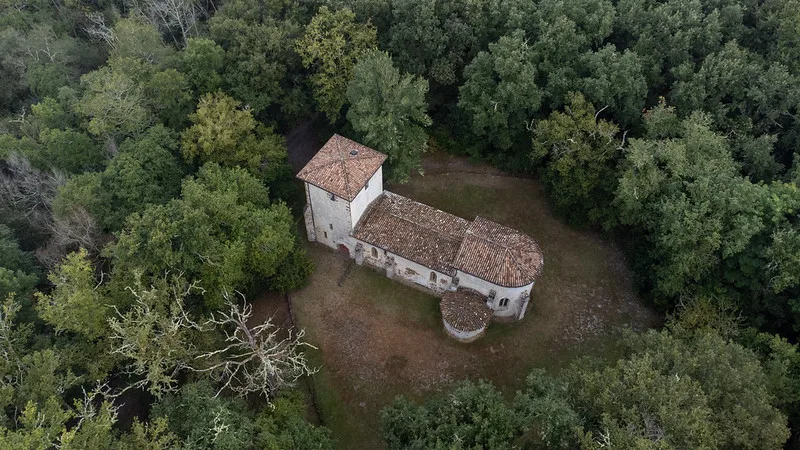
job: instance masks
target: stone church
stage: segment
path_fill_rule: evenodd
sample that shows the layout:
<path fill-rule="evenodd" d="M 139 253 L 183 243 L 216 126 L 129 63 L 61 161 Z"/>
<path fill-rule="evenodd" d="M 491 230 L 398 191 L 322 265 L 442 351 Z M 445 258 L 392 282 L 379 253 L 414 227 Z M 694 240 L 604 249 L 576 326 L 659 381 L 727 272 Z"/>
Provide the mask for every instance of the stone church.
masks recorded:
<path fill-rule="evenodd" d="M 339 135 L 334 135 L 296 176 L 305 183 L 306 204 L 304 216 L 309 240 L 319 242 L 348 255 L 360 265 L 366 264 L 385 271 L 388 277 L 415 283 L 442 297 L 440 304 L 445 330 L 454 338 L 467 342 L 481 337 L 492 317 L 521 320 L 529 303 L 531 290 L 543 267 L 543 255 L 538 245 L 530 236 L 482 217 L 469 221 L 383 189 L 382 165 L 387 156 Z"/>

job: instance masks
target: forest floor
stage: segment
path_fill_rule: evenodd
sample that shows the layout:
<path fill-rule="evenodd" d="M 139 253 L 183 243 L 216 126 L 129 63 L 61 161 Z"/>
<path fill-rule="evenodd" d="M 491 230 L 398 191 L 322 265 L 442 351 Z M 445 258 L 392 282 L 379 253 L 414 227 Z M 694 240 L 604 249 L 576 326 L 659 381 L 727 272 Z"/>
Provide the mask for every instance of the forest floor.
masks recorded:
<path fill-rule="evenodd" d="M 447 337 L 443 329 L 437 299 L 420 290 L 392 281 L 376 270 L 354 265 L 341 286 L 337 284 L 349 262 L 340 254 L 318 244 L 308 244 L 309 255 L 316 267 L 308 286 L 289 295 L 298 326 L 307 329 L 307 340 L 319 348 L 309 355 L 320 371 L 312 378 L 322 421 L 331 428 L 341 448 L 382 448 L 378 412 L 400 393 L 416 401 L 446 389 L 455 381 L 466 379 L 489 379 L 508 395 L 523 387 L 526 374 L 536 366 L 556 371 L 579 354 L 603 355 L 612 348 L 609 344 L 625 326 L 639 330 L 658 325 L 660 318 L 635 295 L 624 256 L 617 246 L 595 233 L 576 230 L 559 221 L 551 211 L 542 187 L 536 180 L 506 176 L 492 168 L 471 164 L 465 159 L 436 153 L 425 158 L 425 176 L 416 175 L 406 185 L 388 186 L 389 190 L 470 220 L 478 214 L 527 233 L 540 243 L 545 261 L 543 274 L 533 289 L 529 308 L 522 322 L 508 324 L 492 323 L 484 337 L 471 344 L 461 344 Z"/>

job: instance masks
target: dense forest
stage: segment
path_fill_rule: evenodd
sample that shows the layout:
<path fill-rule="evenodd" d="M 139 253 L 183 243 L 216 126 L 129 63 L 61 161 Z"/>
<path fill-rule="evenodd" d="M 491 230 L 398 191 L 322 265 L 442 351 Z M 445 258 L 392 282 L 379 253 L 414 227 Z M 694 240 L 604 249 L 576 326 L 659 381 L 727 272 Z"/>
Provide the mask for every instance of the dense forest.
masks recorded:
<path fill-rule="evenodd" d="M 800 429 L 800 116 L 800 0 L 165 0 L 0 0 L 0 448 L 332 448 L 336 436 L 306 418 L 306 396 L 299 381 L 316 369 L 306 361 L 304 333 L 254 321 L 249 299 L 267 290 L 285 292 L 302 287 L 314 269 L 301 243 L 301 192 L 287 161 L 285 133 L 310 116 L 324 117 L 330 127 L 388 155 L 388 180 L 402 183 L 421 169 L 421 154 L 430 149 L 444 150 L 542 180 L 555 210 L 575 227 L 598 230 L 625 247 L 641 296 L 667 316 L 665 328 L 622 337 L 617 360 L 581 358 L 557 375 L 535 370 L 514 398 L 505 398 L 488 382 L 466 382 L 422 406 L 399 398 L 382 413 L 383 435 L 389 448 L 779 448 L 797 443 Z"/>

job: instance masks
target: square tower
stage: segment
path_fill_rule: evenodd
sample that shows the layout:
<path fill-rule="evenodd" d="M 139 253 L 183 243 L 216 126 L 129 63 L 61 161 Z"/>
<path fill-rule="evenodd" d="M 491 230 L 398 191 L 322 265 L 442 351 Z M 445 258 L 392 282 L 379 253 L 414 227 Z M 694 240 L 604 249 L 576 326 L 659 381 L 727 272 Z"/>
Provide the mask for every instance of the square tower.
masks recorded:
<path fill-rule="evenodd" d="M 335 133 L 301 171 L 296 176 L 305 183 L 306 205 L 304 213 L 309 240 L 317 241 L 335 249 L 353 251 L 354 245 L 351 233 L 361 217 L 371 203 L 383 193 L 382 164 L 387 156 Z"/>

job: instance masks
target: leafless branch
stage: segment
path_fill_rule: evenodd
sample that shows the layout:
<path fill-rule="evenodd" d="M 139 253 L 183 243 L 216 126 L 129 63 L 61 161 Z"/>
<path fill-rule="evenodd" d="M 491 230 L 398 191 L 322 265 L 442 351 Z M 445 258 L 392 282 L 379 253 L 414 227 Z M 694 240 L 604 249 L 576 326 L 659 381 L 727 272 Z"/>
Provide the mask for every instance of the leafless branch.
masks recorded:
<path fill-rule="evenodd" d="M 251 329 L 247 324 L 252 315 L 252 305 L 239 293 L 242 300 L 242 307 L 231 296 L 226 294 L 227 312 L 217 313 L 207 322 L 220 328 L 225 334 L 224 346 L 219 349 L 201 354 L 195 359 L 199 362 L 207 362 L 206 366 L 201 368 L 191 367 L 193 371 L 210 373 L 221 385 L 217 394 L 228 388 L 241 397 L 254 392 L 271 400 L 282 389 L 293 385 L 301 377 L 315 373 L 316 369 L 309 367 L 305 354 L 301 351 L 303 347 L 317 348 L 301 340 L 305 335 L 304 329 L 296 332 L 292 329 L 286 330 L 286 337 L 280 338 L 282 330 L 271 322 L 271 317 Z"/>

